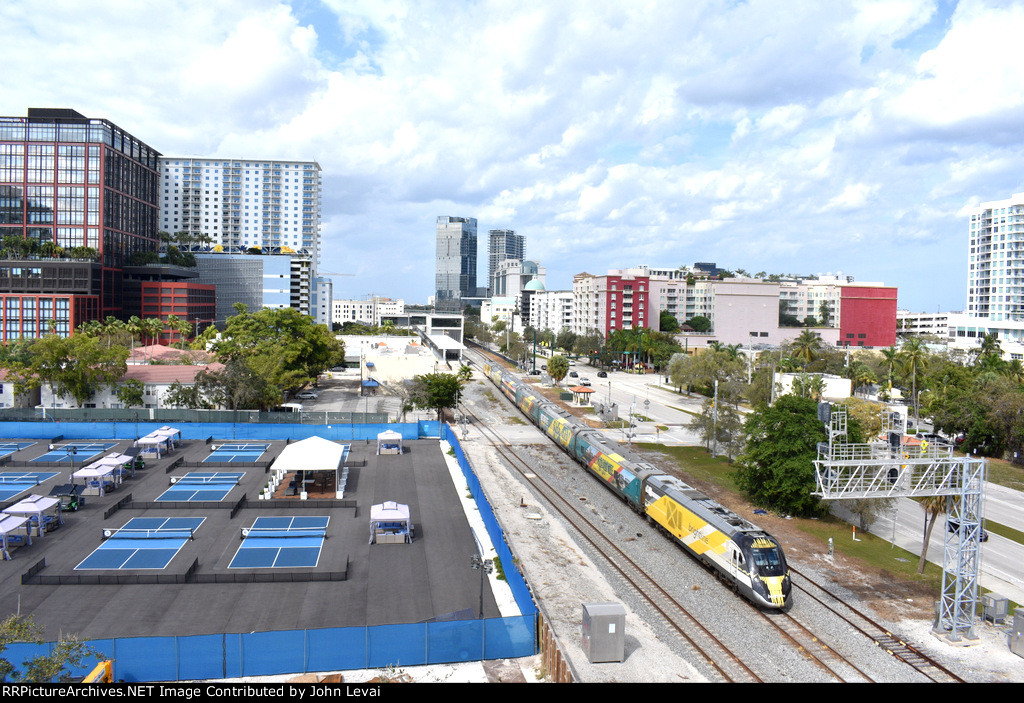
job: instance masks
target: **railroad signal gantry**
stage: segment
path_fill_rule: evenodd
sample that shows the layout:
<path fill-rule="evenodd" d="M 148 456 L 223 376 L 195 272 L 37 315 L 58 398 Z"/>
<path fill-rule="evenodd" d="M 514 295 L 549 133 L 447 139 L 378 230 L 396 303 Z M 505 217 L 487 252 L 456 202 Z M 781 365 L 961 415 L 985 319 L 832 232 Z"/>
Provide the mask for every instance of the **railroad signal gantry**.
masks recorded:
<path fill-rule="evenodd" d="M 956 530 L 943 530 L 945 537 L 941 603 L 934 630 L 945 633 L 954 642 L 963 637 L 974 639 L 973 625 L 977 604 L 982 509 L 986 465 L 984 459 L 954 455 L 952 446 L 944 443 L 910 439 L 904 434 L 902 419 L 898 414 L 886 412 L 883 416 L 883 439 L 870 443 L 851 443 L 847 441 L 845 409 L 832 409 L 828 403 L 820 403 L 818 416 L 829 432 L 829 442 L 818 444 L 818 458 L 815 462 L 816 480 L 815 494 L 826 500 L 949 496 L 948 522 L 958 526 Z"/>

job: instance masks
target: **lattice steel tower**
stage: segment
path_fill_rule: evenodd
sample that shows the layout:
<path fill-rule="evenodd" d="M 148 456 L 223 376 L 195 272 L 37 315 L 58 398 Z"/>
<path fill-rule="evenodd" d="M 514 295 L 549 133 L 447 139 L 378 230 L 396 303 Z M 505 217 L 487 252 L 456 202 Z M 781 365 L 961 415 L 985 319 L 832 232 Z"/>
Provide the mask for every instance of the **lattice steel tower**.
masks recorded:
<path fill-rule="evenodd" d="M 954 456 L 952 446 L 922 440 L 919 444 L 908 444 L 899 415 L 886 412 L 883 421 L 887 441 L 859 444 L 846 442 L 846 409 L 832 410 L 826 402 L 819 405 L 819 417 L 829 430 L 830 442 L 819 444 L 816 466 L 816 495 L 828 500 L 871 498 L 946 496 L 950 497 L 947 521 L 956 530 L 945 530 L 941 605 L 934 629 L 948 634 L 949 640 L 958 641 L 961 636 L 974 639 L 973 625 L 977 604 L 981 525 L 986 464 L 984 459 Z"/>

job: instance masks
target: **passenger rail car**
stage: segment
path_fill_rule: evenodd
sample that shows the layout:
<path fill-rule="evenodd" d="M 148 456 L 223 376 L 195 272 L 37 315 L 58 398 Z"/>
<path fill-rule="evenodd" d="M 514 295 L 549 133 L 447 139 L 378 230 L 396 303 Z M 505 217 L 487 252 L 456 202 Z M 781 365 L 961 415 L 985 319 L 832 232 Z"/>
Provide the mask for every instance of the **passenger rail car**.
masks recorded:
<path fill-rule="evenodd" d="M 791 582 L 783 551 L 777 541 L 770 535 L 674 476 L 667 475 L 652 464 L 629 455 L 599 432 L 588 427 L 537 392 L 531 385 L 494 363 L 484 364 L 485 375 L 539 428 L 578 463 L 627 503 L 632 508 L 754 604 L 772 609 L 788 609 L 792 603 Z"/>

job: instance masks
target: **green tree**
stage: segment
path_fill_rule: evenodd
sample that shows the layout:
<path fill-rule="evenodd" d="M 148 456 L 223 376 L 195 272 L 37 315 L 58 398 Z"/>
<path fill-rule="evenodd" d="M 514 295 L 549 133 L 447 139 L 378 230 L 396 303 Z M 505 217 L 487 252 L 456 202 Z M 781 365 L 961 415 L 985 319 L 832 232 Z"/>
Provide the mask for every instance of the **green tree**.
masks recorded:
<path fill-rule="evenodd" d="M 565 356 L 559 355 L 555 355 L 550 358 L 548 362 L 548 372 L 557 385 L 565 378 L 569 370 L 569 361 Z"/>
<path fill-rule="evenodd" d="M 126 408 L 133 407 L 138 407 L 143 405 L 143 400 L 144 386 L 143 382 L 137 379 L 125 379 L 116 386 L 115 394 L 119 402 Z"/>
<path fill-rule="evenodd" d="M 39 655 L 23 663 L 24 669 L 19 670 L 16 665 L 4 658 L 0 658 L 0 681 L 27 683 L 39 683 L 68 682 L 72 680 L 69 667 L 76 669 L 84 668 L 89 659 L 98 659 L 99 654 L 73 635 L 62 635 L 46 655 Z M 44 641 L 42 636 L 43 630 L 29 617 L 10 615 L 0 623 L 0 654 L 5 652 L 8 645 L 19 642 L 26 642 L 40 644 Z"/>
<path fill-rule="evenodd" d="M 691 318 L 684 323 L 698 333 L 703 333 L 709 332 L 712 328 L 712 323 L 710 319 L 705 316 L 698 315 Z"/>
<path fill-rule="evenodd" d="M 668 333 L 673 333 L 679 331 L 679 323 L 675 316 L 669 310 L 661 310 L 659 318 L 659 327 L 661 332 Z"/>
<path fill-rule="evenodd" d="M 31 388 L 46 383 L 55 395 L 73 398 L 78 405 L 83 405 L 98 391 L 117 382 L 127 371 L 128 349 L 118 346 L 107 347 L 99 338 L 80 335 L 65 337 L 51 334 L 33 341 L 27 348 L 31 354 L 31 361 L 26 372 L 35 379 L 26 383 Z"/>
<path fill-rule="evenodd" d="M 716 417 L 713 398 L 706 398 L 702 405 L 701 413 L 694 416 L 688 425 L 690 430 L 698 433 L 707 450 L 725 454 L 730 461 L 743 446 L 746 437 L 742 420 L 735 407 L 723 402 L 719 402 L 718 412 Z"/>
<path fill-rule="evenodd" d="M 457 401 L 464 385 L 457 375 L 446 373 L 433 373 L 415 376 L 410 398 L 415 407 L 437 411 L 438 420 L 443 421 L 445 409 L 456 408 Z"/>
<path fill-rule="evenodd" d="M 300 388 L 314 381 L 323 370 L 337 365 L 344 360 L 344 345 L 323 325 L 317 325 L 307 316 L 291 308 L 263 309 L 253 314 L 249 313 L 243 304 L 236 308 L 238 314 L 228 318 L 221 340 L 213 343 L 212 347 L 219 361 L 244 360 L 247 368 L 277 389 L 283 398 L 284 391 Z"/>
<path fill-rule="evenodd" d="M 205 399 L 199 387 L 195 384 L 184 384 L 176 380 L 169 387 L 163 399 L 163 403 L 169 407 L 192 409 L 209 409 L 209 405 Z"/>
<path fill-rule="evenodd" d="M 817 418 L 817 404 L 812 400 L 791 395 L 779 397 L 773 406 L 760 406 L 748 416 L 745 426 L 748 441 L 743 454 L 738 458 L 737 483 L 753 500 L 775 510 L 800 516 L 812 516 L 822 513 L 820 502 L 812 493 L 815 487 L 815 474 L 813 462 L 817 457 L 816 444 L 827 439 L 826 431 Z"/>
<path fill-rule="evenodd" d="M 559 348 L 568 352 L 572 351 L 579 336 L 571 331 L 568 327 L 563 327 L 555 337 L 554 343 L 556 348 Z"/>

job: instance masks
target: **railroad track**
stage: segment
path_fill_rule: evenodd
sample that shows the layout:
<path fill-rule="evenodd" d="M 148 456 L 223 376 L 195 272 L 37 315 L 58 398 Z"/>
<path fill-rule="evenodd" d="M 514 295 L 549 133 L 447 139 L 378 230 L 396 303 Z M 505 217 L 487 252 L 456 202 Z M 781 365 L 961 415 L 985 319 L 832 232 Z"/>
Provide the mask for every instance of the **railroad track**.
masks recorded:
<path fill-rule="evenodd" d="M 616 572 L 659 612 L 668 624 L 726 681 L 769 681 L 769 676 L 756 673 L 713 634 L 690 614 L 652 578 L 638 566 L 569 502 L 565 501 L 551 485 L 536 473 L 531 465 L 518 456 L 498 432 L 478 421 L 473 423 L 516 471 L 548 498 L 552 508 L 575 527 L 581 537 L 589 542 L 608 562 Z M 876 644 L 886 652 L 909 665 L 932 681 L 958 682 L 963 680 L 838 598 L 791 566 L 795 586 Z M 788 613 L 776 612 L 769 614 L 751 605 L 752 609 L 807 659 L 815 663 L 831 677 L 840 682 L 873 682 L 872 676 L 843 656 L 807 626 Z M 705 645 L 701 646 L 690 636 L 689 632 L 699 632 Z M 805 582 L 807 586 L 796 585 L 796 576 Z M 829 597 L 835 602 L 834 607 L 825 602 Z M 811 590 L 816 589 L 823 595 L 815 596 Z M 858 618 L 864 622 L 859 626 L 853 621 Z"/>
<path fill-rule="evenodd" d="M 588 542 L 620 577 L 628 585 L 660 615 L 663 619 L 689 646 L 692 652 L 704 660 L 723 682 L 757 683 L 767 680 L 757 673 L 717 637 L 692 615 L 654 579 L 626 554 L 592 522 L 538 473 L 528 461 L 519 456 L 508 442 L 496 431 L 480 421 L 478 416 L 468 411 L 475 418 L 474 425 L 513 469 L 544 496 L 550 507 L 575 529 L 580 537 Z"/>
<path fill-rule="evenodd" d="M 820 584 L 795 568 L 790 564 L 793 587 L 801 591 L 804 596 L 812 599 L 844 621 L 854 629 L 872 641 L 884 651 L 908 665 L 933 682 L 942 683 L 962 683 L 966 681 L 945 667 L 936 660 L 912 646 L 906 639 L 895 634 L 860 610 L 850 605 Z"/>

